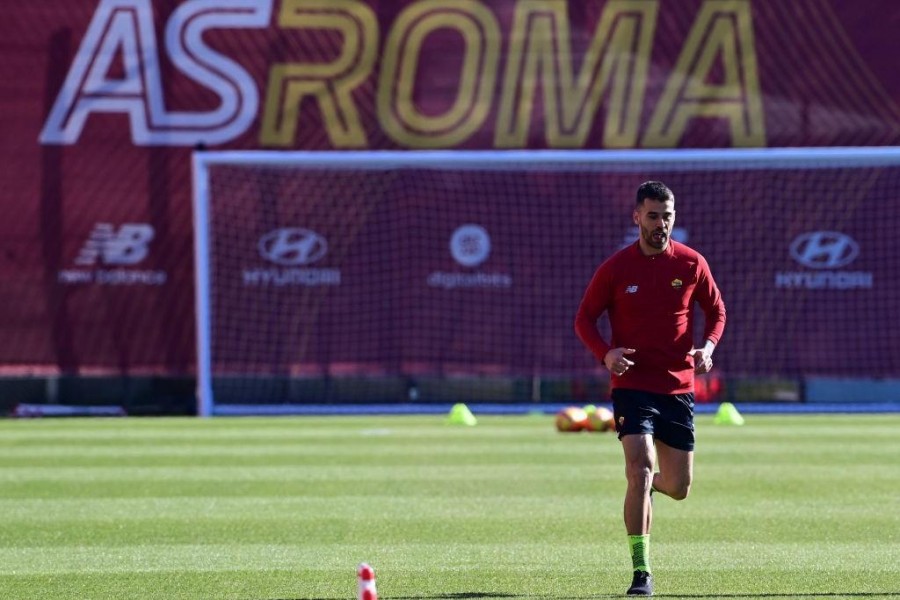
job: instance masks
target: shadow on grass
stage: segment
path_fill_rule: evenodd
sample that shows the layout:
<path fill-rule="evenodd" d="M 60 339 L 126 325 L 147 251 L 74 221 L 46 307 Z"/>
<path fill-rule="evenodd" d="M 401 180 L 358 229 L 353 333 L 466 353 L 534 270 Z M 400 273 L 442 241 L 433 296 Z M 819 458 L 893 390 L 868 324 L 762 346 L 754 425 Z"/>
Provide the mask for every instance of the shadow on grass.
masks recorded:
<path fill-rule="evenodd" d="M 756 598 L 782 598 L 786 599 L 803 598 L 815 599 L 816 598 L 881 598 L 900 597 L 900 591 L 894 592 L 835 592 L 813 593 L 776 593 L 746 594 L 738 593 L 730 594 L 726 593 L 706 594 L 655 594 L 654 597 L 661 598 L 671 598 L 673 599 L 682 598 L 688 599 L 693 598 L 743 598 L 747 599 Z M 616 596 L 602 596 L 611 598 Z"/>
<path fill-rule="evenodd" d="M 515 594 L 488 592 L 460 592 L 456 593 L 447 593 L 432 595 L 404 596 L 379 596 L 380 600 L 455 600 L 476 599 L 499 598 L 514 598 L 523 599 L 536 597 Z M 346 600 L 343 598 L 281 598 L 269 600 Z M 577 600 L 561 598 L 557 600 Z M 548 595 L 544 598 L 550 598 Z M 589 598 L 588 595 L 583 598 Z"/>
<path fill-rule="evenodd" d="M 685 599 L 727 598 L 740 599 L 790 599 L 871 598 L 900 598 L 900 591 L 893 592 L 836 592 L 814 593 L 767 593 L 759 594 L 737 593 L 695 594 L 655 594 L 654 598 Z M 625 594 L 595 594 L 580 596 L 533 595 L 485 592 L 458 592 L 429 595 L 405 596 L 380 596 L 380 600 L 455 600 L 501 598 L 548 600 L 581 600 L 611 598 L 622 598 Z M 305 598 L 295 598 L 265 599 L 268 600 L 345 600 L 341 598 Z"/>

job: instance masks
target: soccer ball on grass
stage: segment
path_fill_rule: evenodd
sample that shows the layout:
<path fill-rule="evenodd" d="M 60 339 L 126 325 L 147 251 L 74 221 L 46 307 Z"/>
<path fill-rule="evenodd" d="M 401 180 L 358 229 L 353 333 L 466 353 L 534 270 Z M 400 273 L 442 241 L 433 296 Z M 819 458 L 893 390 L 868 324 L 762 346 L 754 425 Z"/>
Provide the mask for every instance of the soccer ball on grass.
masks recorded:
<path fill-rule="evenodd" d="M 561 432 L 578 432 L 587 428 L 588 424 L 588 415 L 586 411 L 579 407 L 570 406 L 559 411 L 556 416 L 555 421 L 557 430 Z"/>
<path fill-rule="evenodd" d="M 589 431 L 596 432 L 603 432 L 610 431 L 615 429 L 614 414 L 608 409 L 602 406 L 596 408 L 594 411 L 588 414 L 587 427 Z"/>

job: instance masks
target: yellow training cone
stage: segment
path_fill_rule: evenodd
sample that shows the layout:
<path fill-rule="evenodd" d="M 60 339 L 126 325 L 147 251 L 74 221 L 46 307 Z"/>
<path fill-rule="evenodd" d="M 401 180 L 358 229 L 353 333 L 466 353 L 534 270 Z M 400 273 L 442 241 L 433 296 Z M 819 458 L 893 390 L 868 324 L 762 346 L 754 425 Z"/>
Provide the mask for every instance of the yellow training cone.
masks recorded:
<path fill-rule="evenodd" d="M 459 425 L 473 426 L 477 424 L 477 419 L 466 405 L 462 403 L 457 403 L 452 407 L 447 420 L 448 424 Z"/>
<path fill-rule="evenodd" d="M 732 403 L 728 402 L 722 402 L 714 418 L 714 423 L 721 425 L 743 425 L 745 421 L 743 417 Z"/>

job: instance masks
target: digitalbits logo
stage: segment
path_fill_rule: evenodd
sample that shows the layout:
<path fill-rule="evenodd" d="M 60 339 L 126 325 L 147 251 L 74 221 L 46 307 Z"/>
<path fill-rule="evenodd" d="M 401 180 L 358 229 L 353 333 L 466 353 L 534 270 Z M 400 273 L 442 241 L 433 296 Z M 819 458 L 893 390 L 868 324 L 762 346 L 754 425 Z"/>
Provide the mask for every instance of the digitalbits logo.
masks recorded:
<path fill-rule="evenodd" d="M 482 226 L 475 224 L 466 224 L 457 228 L 452 235 L 450 241 L 450 252 L 456 262 L 465 267 L 474 267 L 483 263 L 489 257 L 491 249 L 491 240 L 489 234 Z"/>
<path fill-rule="evenodd" d="M 450 236 L 449 245 L 450 255 L 457 264 L 467 269 L 473 269 L 482 265 L 490 258 L 492 247 L 491 238 L 486 228 L 478 224 L 469 223 L 458 226 Z M 427 285 L 445 289 L 468 288 L 508 288 L 512 286 L 512 278 L 508 273 L 484 272 L 479 270 L 462 272 L 432 272 L 427 278 Z"/>

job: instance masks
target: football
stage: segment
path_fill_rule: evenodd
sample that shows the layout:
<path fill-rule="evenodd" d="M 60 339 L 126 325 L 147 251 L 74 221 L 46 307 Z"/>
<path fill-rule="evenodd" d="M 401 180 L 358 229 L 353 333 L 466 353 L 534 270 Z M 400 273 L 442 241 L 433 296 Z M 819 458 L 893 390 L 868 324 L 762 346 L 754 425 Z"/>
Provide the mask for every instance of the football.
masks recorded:
<path fill-rule="evenodd" d="M 588 413 L 587 427 L 589 431 L 596 432 L 603 432 L 613 430 L 615 429 L 614 416 L 611 410 L 601 406 L 596 408 L 593 412 Z"/>
<path fill-rule="evenodd" d="M 588 415 L 582 408 L 578 407 L 570 406 L 558 412 L 556 416 L 555 422 L 557 430 L 561 432 L 578 432 L 587 428 L 588 424 Z"/>

